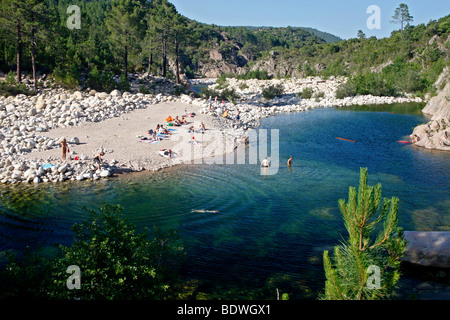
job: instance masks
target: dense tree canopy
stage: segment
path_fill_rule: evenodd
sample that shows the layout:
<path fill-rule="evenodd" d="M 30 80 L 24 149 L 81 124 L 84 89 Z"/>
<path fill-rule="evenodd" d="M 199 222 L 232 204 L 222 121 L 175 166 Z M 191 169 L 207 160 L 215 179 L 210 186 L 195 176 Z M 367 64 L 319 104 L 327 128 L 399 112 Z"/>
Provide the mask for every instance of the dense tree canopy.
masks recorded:
<path fill-rule="evenodd" d="M 15 71 L 16 81 L 20 83 L 24 74 L 52 74 L 57 84 L 72 88 L 81 85 L 99 90 L 111 90 L 116 87 L 127 89 L 128 72 L 146 72 L 150 74 L 168 77 L 179 82 L 183 73 L 190 77 L 201 76 L 202 67 L 212 63 L 211 52 L 217 50 L 224 62 L 251 72 L 257 61 L 267 59 L 272 51 L 277 53 L 277 59 L 296 64 L 297 74 L 303 76 L 351 76 L 355 82 L 361 80 L 384 87 L 381 93 L 406 92 L 423 95 L 436 89 L 432 85 L 448 61 L 448 46 L 443 41 L 450 33 L 450 16 L 416 26 L 409 25 L 412 18 L 407 7 L 401 5 L 394 14 L 394 19 L 405 22 L 400 31 L 394 31 L 389 38 L 377 39 L 373 37 L 367 38 L 360 31 L 357 38 L 341 40 L 329 34 L 306 28 L 290 27 L 283 28 L 265 27 L 224 27 L 204 24 L 187 18 L 178 13 L 174 5 L 167 0 L 26 0 L 22 1 L 0 0 L 0 70 L 6 73 Z M 67 10 L 70 6 L 78 6 L 80 14 L 80 28 L 67 28 L 67 22 L 73 14 Z M 351 94 L 363 94 L 361 85 L 354 88 L 351 84 L 340 93 Z M 439 38 L 430 42 L 435 37 Z"/>

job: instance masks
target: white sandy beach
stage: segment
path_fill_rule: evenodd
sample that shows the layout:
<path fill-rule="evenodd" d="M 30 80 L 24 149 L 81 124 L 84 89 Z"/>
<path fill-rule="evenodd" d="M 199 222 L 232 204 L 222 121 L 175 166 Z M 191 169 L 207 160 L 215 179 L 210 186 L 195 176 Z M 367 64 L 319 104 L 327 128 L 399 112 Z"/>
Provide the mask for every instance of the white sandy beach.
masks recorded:
<path fill-rule="evenodd" d="M 78 126 L 52 129 L 44 134 L 49 137 L 58 139 L 64 137 L 69 141 L 74 137 L 79 138 L 79 144 L 69 144 L 70 151 L 76 153 L 69 155 L 72 159 L 78 156 L 85 155 L 91 157 L 102 148 L 105 153 L 103 159 L 109 162 L 116 160 L 120 166 L 134 171 L 147 170 L 156 170 L 180 163 L 188 163 L 194 159 L 199 159 L 211 154 L 210 150 L 214 149 L 220 141 L 221 131 L 217 126 L 217 121 L 213 121 L 214 117 L 206 114 L 197 114 L 193 117 L 186 117 L 189 123 L 187 126 L 169 127 L 175 129 L 172 135 L 154 144 L 140 141 L 139 135 L 150 137 L 146 132 L 150 129 L 155 129 L 158 123 L 166 125 L 165 119 L 169 116 L 181 118 L 186 113 L 195 113 L 199 108 L 185 103 L 175 102 L 165 102 L 147 106 L 145 109 L 137 109 L 118 117 L 99 122 L 88 122 Z M 49 150 L 35 151 L 25 155 L 23 157 L 30 160 L 51 159 L 56 163 L 61 157 L 61 148 L 55 148 Z M 177 157 L 173 159 L 166 159 L 157 153 L 162 149 L 170 149 L 177 153 Z M 188 129 L 192 124 L 197 130 L 202 121 L 206 128 L 205 134 L 197 133 L 187 133 Z M 193 136 L 199 143 L 195 145 L 189 143 Z M 226 151 L 232 151 L 235 147 L 228 143 Z M 194 152 L 186 152 L 186 146 Z M 77 160 L 65 160 L 70 163 Z"/>

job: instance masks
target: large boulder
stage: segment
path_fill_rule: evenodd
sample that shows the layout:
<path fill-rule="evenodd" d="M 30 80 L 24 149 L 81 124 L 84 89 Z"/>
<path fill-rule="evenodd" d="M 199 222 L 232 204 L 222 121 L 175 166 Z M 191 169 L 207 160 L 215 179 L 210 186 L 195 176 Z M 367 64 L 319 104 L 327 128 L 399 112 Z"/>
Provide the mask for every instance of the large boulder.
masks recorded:
<path fill-rule="evenodd" d="M 444 268 L 450 268 L 450 231 L 436 232 L 405 231 L 405 237 L 408 242 L 404 257 L 401 259 L 404 261 L 424 266 Z"/>

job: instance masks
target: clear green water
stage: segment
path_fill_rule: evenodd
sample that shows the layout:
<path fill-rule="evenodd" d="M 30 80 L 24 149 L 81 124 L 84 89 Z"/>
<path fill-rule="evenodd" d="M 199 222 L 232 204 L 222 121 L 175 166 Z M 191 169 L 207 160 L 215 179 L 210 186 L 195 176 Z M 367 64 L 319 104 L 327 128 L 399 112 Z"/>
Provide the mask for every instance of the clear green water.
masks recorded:
<path fill-rule="evenodd" d="M 428 121 L 420 112 L 421 105 L 395 105 L 374 108 L 322 109 L 295 114 L 284 114 L 265 119 L 260 127 L 280 129 L 280 150 L 281 168 L 275 176 L 263 176 L 256 165 L 185 165 L 158 173 L 124 176 L 110 180 L 30 186 L 1 187 L 0 224 L 0 250 L 14 249 L 20 250 L 27 245 L 51 245 L 57 243 L 69 244 L 72 240 L 71 226 L 87 217 L 83 207 L 96 208 L 104 201 L 121 204 L 125 209 L 128 219 L 140 229 L 156 225 L 165 230 L 174 229 L 178 231 L 187 255 L 182 268 L 183 277 L 201 280 L 199 291 L 256 290 L 269 285 L 291 294 L 291 298 L 315 298 L 317 292 L 323 289 L 324 279 L 322 261 L 323 250 L 330 249 L 346 235 L 337 205 L 338 199 L 347 197 L 349 186 L 358 186 L 359 167 L 369 167 L 369 184 L 383 183 L 383 197 L 400 197 L 400 224 L 407 230 L 450 230 L 450 153 L 425 150 L 396 142 L 405 139 L 416 125 Z M 285 164 L 290 154 L 294 155 L 294 164 L 290 170 Z M 359 141 L 355 143 L 335 139 L 340 137 Z M 219 212 L 198 212 L 194 210 L 214 210 Z M 273 300 L 275 291 L 268 293 Z"/>

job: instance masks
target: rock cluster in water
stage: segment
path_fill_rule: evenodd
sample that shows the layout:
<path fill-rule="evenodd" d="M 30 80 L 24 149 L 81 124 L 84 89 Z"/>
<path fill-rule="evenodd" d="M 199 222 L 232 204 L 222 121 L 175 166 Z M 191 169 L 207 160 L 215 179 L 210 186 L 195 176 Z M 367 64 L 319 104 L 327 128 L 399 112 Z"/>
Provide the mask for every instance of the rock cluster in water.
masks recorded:
<path fill-rule="evenodd" d="M 413 143 L 417 146 L 429 149 L 434 149 L 450 151 L 450 83 L 446 82 L 450 75 L 450 70 L 447 66 L 434 85 L 439 88 L 445 85 L 443 89 L 439 91 L 437 95 L 430 100 L 422 111 L 426 114 L 431 115 L 431 120 L 427 124 L 423 124 L 416 127 L 410 137 Z"/>

